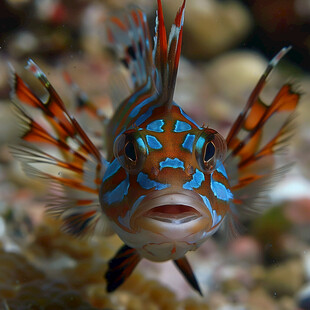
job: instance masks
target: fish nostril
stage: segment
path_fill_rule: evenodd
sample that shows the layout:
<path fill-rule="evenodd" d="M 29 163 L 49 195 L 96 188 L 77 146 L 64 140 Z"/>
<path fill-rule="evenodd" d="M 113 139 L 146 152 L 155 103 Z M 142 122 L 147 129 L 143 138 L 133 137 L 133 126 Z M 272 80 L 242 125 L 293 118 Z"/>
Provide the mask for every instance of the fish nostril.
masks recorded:
<path fill-rule="evenodd" d="M 159 174 L 159 169 L 155 167 L 152 167 L 151 171 L 154 176 L 155 174 L 156 178 Z"/>
<path fill-rule="evenodd" d="M 190 176 L 194 174 L 194 170 L 193 166 L 189 164 L 186 169 L 186 174 Z"/>

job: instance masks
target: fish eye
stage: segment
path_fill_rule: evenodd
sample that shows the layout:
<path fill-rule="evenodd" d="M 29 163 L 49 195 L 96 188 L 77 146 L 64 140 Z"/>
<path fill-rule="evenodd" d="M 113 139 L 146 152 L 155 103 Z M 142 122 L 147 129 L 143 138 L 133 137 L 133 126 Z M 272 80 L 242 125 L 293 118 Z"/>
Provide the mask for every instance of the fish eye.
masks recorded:
<path fill-rule="evenodd" d="M 148 150 L 144 141 L 137 130 L 133 130 L 125 132 L 117 137 L 114 143 L 113 150 L 115 158 L 119 161 L 123 168 L 127 170 L 131 174 L 136 174 L 142 169 Z"/>
<path fill-rule="evenodd" d="M 227 145 L 226 147 L 226 142 L 222 136 L 219 133 L 212 129 L 207 128 L 203 130 L 199 137 L 197 138 L 195 146 L 195 153 L 196 159 L 202 171 L 208 173 L 212 173 L 216 168 L 217 162 L 223 160 L 226 153 Z"/>
<path fill-rule="evenodd" d="M 125 146 L 125 154 L 128 159 L 133 162 L 135 162 L 137 158 L 136 153 L 134 146 L 134 145 L 130 140 Z"/>
<path fill-rule="evenodd" d="M 213 143 L 211 142 L 210 142 L 206 144 L 204 158 L 204 162 L 207 163 L 212 159 L 215 153 L 215 147 Z"/>

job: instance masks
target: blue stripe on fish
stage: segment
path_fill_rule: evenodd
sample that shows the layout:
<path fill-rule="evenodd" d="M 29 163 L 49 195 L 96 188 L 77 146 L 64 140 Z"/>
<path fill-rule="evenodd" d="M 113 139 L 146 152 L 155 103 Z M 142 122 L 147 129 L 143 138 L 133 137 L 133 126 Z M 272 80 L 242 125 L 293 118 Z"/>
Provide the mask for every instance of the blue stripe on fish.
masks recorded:
<path fill-rule="evenodd" d="M 219 161 L 218 160 L 217 165 L 216 171 L 220 173 L 227 179 L 228 179 L 228 176 L 223 164 Z"/>
<path fill-rule="evenodd" d="M 225 187 L 226 186 L 221 183 L 216 181 L 214 181 L 213 176 L 213 172 L 211 175 L 211 189 L 216 197 L 221 200 L 226 201 L 228 201 L 232 199 L 233 197 L 233 195 L 231 191 Z"/>
<path fill-rule="evenodd" d="M 206 196 L 199 194 L 199 195 L 203 200 L 204 203 L 208 209 L 212 217 L 213 213 L 213 210 L 211 204 L 209 200 Z"/>
<path fill-rule="evenodd" d="M 188 151 L 192 152 L 193 148 L 193 143 L 195 139 L 195 135 L 187 134 L 182 145 L 183 148 L 188 150 Z"/>
<path fill-rule="evenodd" d="M 150 117 L 152 116 L 153 110 L 159 106 L 160 105 L 153 105 L 149 107 L 145 113 L 138 117 L 138 118 L 135 122 L 136 126 L 140 126 L 143 123 Z M 158 96 L 157 93 L 149 98 L 151 102 L 156 100 Z"/>
<path fill-rule="evenodd" d="M 146 135 L 146 139 L 149 146 L 153 149 L 160 149 L 162 148 L 162 144 L 159 142 L 157 138 L 151 135 Z"/>
<path fill-rule="evenodd" d="M 204 180 L 205 180 L 204 174 L 200 171 L 197 168 L 195 174 L 193 174 L 192 179 L 191 181 L 187 182 L 183 185 L 183 188 L 189 190 L 193 190 L 193 188 L 199 188 Z"/>
<path fill-rule="evenodd" d="M 209 200 L 206 196 L 202 195 L 199 194 L 201 198 L 202 198 L 204 203 L 208 209 L 212 217 L 212 226 L 214 226 L 218 224 L 221 221 L 222 217 L 221 215 L 217 215 L 217 214 L 216 210 L 213 209 Z"/>
<path fill-rule="evenodd" d="M 130 185 L 128 173 L 127 172 L 127 176 L 125 180 L 124 180 L 111 191 L 104 194 L 103 197 L 103 201 L 108 204 L 111 205 L 111 204 L 121 202 L 128 193 L 128 190 Z"/>
<path fill-rule="evenodd" d="M 142 108 L 146 105 L 153 101 L 153 99 L 154 98 L 150 97 L 144 100 L 139 104 L 130 112 L 129 117 L 132 118 L 136 117 Z"/>
<path fill-rule="evenodd" d="M 184 162 L 177 158 L 166 158 L 165 161 L 163 161 L 159 163 L 160 167 L 160 170 L 167 167 L 176 169 L 177 168 L 182 168 L 184 171 Z"/>
<path fill-rule="evenodd" d="M 173 131 L 177 133 L 182 132 L 188 131 L 192 129 L 191 125 L 185 122 L 177 120 L 175 124 L 175 126 Z"/>
<path fill-rule="evenodd" d="M 131 217 L 134 213 L 140 204 L 141 202 L 145 197 L 145 195 L 142 195 L 136 200 L 131 209 L 129 209 L 126 213 L 124 217 L 119 216 L 118 219 L 121 224 L 126 227 L 130 229 L 130 221 Z"/>
<path fill-rule="evenodd" d="M 139 96 L 148 91 L 149 91 L 151 84 L 151 80 L 149 77 L 146 85 L 139 91 L 138 91 L 130 98 L 129 103 L 132 104 L 137 100 Z M 137 116 L 141 108 L 146 105 L 151 97 L 146 100 L 143 101 L 139 104 L 133 108 L 129 115 L 129 117 L 131 117 L 132 118 Z"/>
<path fill-rule="evenodd" d="M 166 184 L 160 183 L 150 179 L 147 174 L 140 172 L 137 177 L 137 181 L 142 188 L 147 189 L 151 189 L 155 187 L 155 190 L 161 190 L 170 187 L 170 184 Z"/>
<path fill-rule="evenodd" d="M 221 221 L 222 217 L 221 215 L 217 215 L 217 214 L 216 210 L 213 210 L 212 216 L 213 222 L 213 226 L 217 225 L 220 221 Z"/>
<path fill-rule="evenodd" d="M 107 169 L 103 177 L 102 183 L 103 182 L 104 182 L 109 178 L 117 173 L 121 166 L 118 160 L 116 159 L 114 159 L 112 163 L 109 164 Z"/>
<path fill-rule="evenodd" d="M 164 130 L 162 128 L 164 124 L 165 124 L 163 120 L 156 120 L 152 122 L 146 126 L 146 128 L 147 130 L 160 133 L 160 132 L 164 132 Z"/>
<path fill-rule="evenodd" d="M 197 127 L 197 128 L 202 129 L 196 122 L 192 119 L 183 111 L 181 107 L 179 107 L 181 114 L 189 121 Z"/>

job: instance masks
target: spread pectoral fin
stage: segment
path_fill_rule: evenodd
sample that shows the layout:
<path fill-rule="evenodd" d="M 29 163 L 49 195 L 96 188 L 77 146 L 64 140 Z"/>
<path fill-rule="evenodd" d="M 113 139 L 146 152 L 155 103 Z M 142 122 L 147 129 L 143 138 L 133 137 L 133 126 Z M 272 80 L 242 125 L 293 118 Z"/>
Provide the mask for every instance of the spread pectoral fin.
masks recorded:
<path fill-rule="evenodd" d="M 134 269 L 141 259 L 140 256 L 136 250 L 126 245 L 124 245 L 109 262 L 107 271 L 105 275 L 107 282 L 107 292 L 111 292 L 115 290 L 130 276 Z"/>
<path fill-rule="evenodd" d="M 286 172 L 289 165 L 281 165 L 276 155 L 283 155 L 286 147 L 292 135 L 294 127 L 294 117 L 299 101 L 300 95 L 292 84 L 284 84 L 271 102 L 264 102 L 260 97 L 267 78 L 275 66 L 284 55 L 288 52 L 290 48 L 283 48 L 270 62 L 262 76 L 251 94 L 245 107 L 233 125 L 226 139 L 227 143 L 228 154 L 224 161 L 224 165 L 229 179 L 230 185 L 234 198 L 230 206 L 230 210 L 226 219 L 226 225 L 229 237 L 238 235 L 238 227 L 240 222 L 253 214 L 254 215 L 263 211 L 269 206 L 267 192 L 277 180 Z"/>
<path fill-rule="evenodd" d="M 37 96 L 12 68 L 12 92 L 13 108 L 16 113 L 18 123 L 21 129 L 20 137 L 12 147 L 12 152 L 22 163 L 24 170 L 28 176 L 40 178 L 49 185 L 49 195 L 47 208 L 49 213 L 60 219 L 64 230 L 72 235 L 82 237 L 91 235 L 95 231 L 101 231 L 107 235 L 112 233 L 109 223 L 101 211 L 99 200 L 99 190 L 102 178 L 108 165 L 97 146 L 94 144 L 78 122 L 66 108 L 64 103 L 41 70 L 33 61 L 29 59 L 27 68 L 38 80 L 44 87 L 41 91 L 45 91 L 45 96 Z"/>
<path fill-rule="evenodd" d="M 200 288 L 196 278 L 190 265 L 186 257 L 185 256 L 179 259 L 175 260 L 174 261 L 175 265 L 176 265 L 183 275 L 189 284 L 202 296 L 203 296 Z"/>

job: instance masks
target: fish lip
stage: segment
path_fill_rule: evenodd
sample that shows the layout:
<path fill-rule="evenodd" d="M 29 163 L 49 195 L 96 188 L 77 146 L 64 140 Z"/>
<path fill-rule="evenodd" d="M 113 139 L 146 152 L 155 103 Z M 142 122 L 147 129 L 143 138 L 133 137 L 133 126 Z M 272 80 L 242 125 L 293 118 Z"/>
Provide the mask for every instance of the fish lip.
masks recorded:
<path fill-rule="evenodd" d="M 140 204 L 134 214 L 135 219 L 143 217 L 148 219 L 154 221 L 162 222 L 172 224 L 179 224 L 188 223 L 196 220 L 209 215 L 207 215 L 208 211 L 200 195 L 192 191 L 185 190 L 181 192 L 166 192 L 164 193 L 154 192 L 146 196 Z M 180 212 L 174 213 L 169 214 L 169 212 L 160 212 L 160 206 L 168 206 L 175 211 L 179 208 Z"/>

